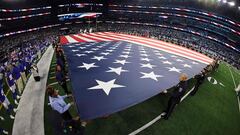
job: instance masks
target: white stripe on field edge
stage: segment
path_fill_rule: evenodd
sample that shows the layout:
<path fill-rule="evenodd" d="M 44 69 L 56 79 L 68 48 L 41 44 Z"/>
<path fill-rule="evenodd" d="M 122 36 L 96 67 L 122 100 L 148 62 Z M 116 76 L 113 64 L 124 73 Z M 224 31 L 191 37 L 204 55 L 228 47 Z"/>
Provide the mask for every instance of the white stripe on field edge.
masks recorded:
<path fill-rule="evenodd" d="M 228 66 L 228 68 L 230 72 L 234 85 L 235 89 L 237 88 L 236 82 L 235 81 L 235 77 L 234 79 L 233 74 L 230 68 L 230 66 Z M 238 106 L 238 107 L 240 113 L 240 103 L 239 98 L 237 95 Z M 236 90 L 236 96 L 237 94 L 238 96 L 238 92 Z"/>

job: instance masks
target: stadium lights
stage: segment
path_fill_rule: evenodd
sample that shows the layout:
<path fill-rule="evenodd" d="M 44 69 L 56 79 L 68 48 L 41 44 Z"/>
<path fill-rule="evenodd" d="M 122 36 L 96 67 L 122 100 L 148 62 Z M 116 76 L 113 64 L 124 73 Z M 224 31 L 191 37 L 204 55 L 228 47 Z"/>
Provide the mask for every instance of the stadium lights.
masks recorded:
<path fill-rule="evenodd" d="M 227 3 L 227 0 L 224 0 L 221 2 L 226 3 Z"/>
<path fill-rule="evenodd" d="M 240 6 L 238 8 L 240 11 Z"/>
<path fill-rule="evenodd" d="M 235 6 L 235 3 L 233 2 L 229 2 L 227 3 L 231 6 Z"/>

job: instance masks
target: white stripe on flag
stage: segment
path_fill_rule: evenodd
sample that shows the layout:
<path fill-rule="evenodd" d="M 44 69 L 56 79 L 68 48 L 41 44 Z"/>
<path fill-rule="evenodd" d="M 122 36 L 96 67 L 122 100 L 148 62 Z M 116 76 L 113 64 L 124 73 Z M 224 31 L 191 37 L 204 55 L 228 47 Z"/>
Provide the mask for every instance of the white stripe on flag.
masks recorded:
<path fill-rule="evenodd" d="M 69 36 L 65 36 L 69 43 L 74 43 L 78 42 L 78 41 L 74 39 L 68 35 Z"/>
<path fill-rule="evenodd" d="M 83 34 L 84 36 L 88 36 L 88 37 L 97 39 L 103 41 L 113 41 L 111 40 L 110 40 L 102 38 L 96 37 L 96 34 L 92 33 L 88 34 Z"/>
<path fill-rule="evenodd" d="M 80 36 L 80 34 L 78 35 L 72 35 L 78 38 L 87 42 L 95 42 L 97 41 L 93 40 Z"/>

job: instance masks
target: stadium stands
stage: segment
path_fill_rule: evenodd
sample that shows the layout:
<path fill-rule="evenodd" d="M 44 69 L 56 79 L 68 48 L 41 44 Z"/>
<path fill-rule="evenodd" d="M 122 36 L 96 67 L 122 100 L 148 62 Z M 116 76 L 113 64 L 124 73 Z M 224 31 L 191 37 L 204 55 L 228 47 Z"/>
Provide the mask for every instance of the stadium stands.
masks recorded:
<path fill-rule="evenodd" d="M 63 35 L 97 32 L 112 32 L 146 37 L 160 40 L 178 45 L 204 54 L 216 60 L 220 60 L 225 62 L 240 70 L 240 14 L 233 9 L 226 8 L 225 12 L 219 10 L 223 5 L 216 4 L 210 9 L 202 4 L 197 3 L 193 0 L 189 0 L 187 4 L 185 0 L 172 0 L 170 5 L 168 0 L 156 1 L 158 0 L 149 0 L 145 1 L 135 0 L 130 1 L 128 0 L 108 0 L 109 4 L 96 3 L 90 0 L 83 3 L 76 3 L 72 4 L 66 3 L 46 5 L 48 2 L 41 6 L 29 7 L 16 9 L 7 7 L 7 8 L 0 6 L 0 73 L 0 84 L 1 90 L 0 95 L 1 99 L 0 106 L 0 133 L 6 134 L 11 133 L 10 127 L 12 127 L 15 113 L 19 103 L 19 99 L 27 82 L 26 78 L 28 79 L 31 73 L 30 66 L 38 61 L 49 46 L 59 46 L 59 37 Z M 101 18 L 96 15 L 92 18 L 87 18 L 81 19 L 77 16 L 71 20 L 65 18 L 61 20 L 56 19 L 58 14 L 77 14 L 79 11 L 92 13 L 95 12 L 101 14 Z M 66 72 L 64 72 L 64 87 L 71 91 L 72 87 L 69 87 L 68 65 L 66 62 Z M 47 83 L 52 84 L 61 89 L 59 84 L 55 82 L 50 82 L 56 78 L 51 76 L 52 80 Z M 58 61 L 52 60 L 52 66 L 54 69 L 59 62 L 59 56 L 58 55 Z M 11 79 L 17 87 L 16 91 L 12 90 Z M 210 75 L 210 69 L 216 67 L 212 65 L 205 69 L 209 70 Z M 189 4 L 193 5 L 189 9 Z M 233 79 L 235 87 L 237 85 Z M 56 16 L 55 20 L 51 17 Z M 6 123 L 4 126 L 2 121 Z M 62 59 L 65 63 L 65 58 Z M 5 101 L 4 106 L 2 103 Z M 52 71 L 52 74 L 56 73 Z"/>

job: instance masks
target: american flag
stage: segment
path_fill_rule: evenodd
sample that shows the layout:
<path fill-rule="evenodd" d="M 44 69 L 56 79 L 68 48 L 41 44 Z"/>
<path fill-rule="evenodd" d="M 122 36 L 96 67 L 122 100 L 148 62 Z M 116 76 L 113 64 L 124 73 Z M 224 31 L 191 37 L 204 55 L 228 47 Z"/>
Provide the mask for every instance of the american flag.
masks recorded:
<path fill-rule="evenodd" d="M 179 82 L 178 78 L 181 73 L 186 73 L 190 78 L 197 74 L 213 60 L 206 56 L 196 52 L 176 45 L 153 39 L 123 34 L 107 32 L 98 33 L 81 34 L 62 36 L 61 39 L 69 67 L 69 73 L 71 80 L 73 91 L 80 117 L 84 120 L 92 119 L 114 113 L 144 101 L 149 98 L 162 92 L 167 89 L 172 87 Z"/>

